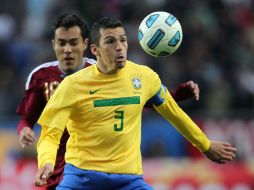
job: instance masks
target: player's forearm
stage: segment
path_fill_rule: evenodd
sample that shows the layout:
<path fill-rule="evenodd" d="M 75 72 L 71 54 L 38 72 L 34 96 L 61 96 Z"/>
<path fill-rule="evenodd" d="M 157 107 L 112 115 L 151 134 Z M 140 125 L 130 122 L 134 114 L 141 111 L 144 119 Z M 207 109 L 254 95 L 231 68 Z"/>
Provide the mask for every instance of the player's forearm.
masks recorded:
<path fill-rule="evenodd" d="M 56 156 L 60 141 L 63 131 L 60 130 L 56 128 L 51 128 L 44 126 L 43 125 L 40 137 L 37 145 L 38 159 L 38 167 L 40 168 L 47 163 L 49 163 L 53 164 L 53 167 L 55 164 Z"/>
<path fill-rule="evenodd" d="M 21 102 L 17 108 L 16 113 L 21 116 L 21 119 L 18 125 L 18 133 L 25 127 L 30 127 L 32 130 L 34 126 L 42 112 L 46 103 L 43 98 L 43 93 L 42 95 L 38 93 L 28 93 L 28 91 L 27 90 Z"/>
<path fill-rule="evenodd" d="M 159 106 L 155 107 L 156 111 L 158 112 L 174 126 L 180 133 L 202 152 L 203 152 L 209 149 L 210 143 L 209 139 L 206 136 L 201 130 L 189 117 L 176 103 L 170 95 L 168 94 L 167 98 L 164 102 L 164 103 Z"/>

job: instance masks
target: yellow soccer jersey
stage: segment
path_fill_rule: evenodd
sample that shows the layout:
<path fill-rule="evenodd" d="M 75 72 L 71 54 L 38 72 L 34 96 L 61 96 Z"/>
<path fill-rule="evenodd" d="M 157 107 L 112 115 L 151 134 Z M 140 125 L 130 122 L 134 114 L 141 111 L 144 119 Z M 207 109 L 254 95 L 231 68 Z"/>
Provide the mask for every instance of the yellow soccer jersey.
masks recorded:
<path fill-rule="evenodd" d="M 96 65 L 91 66 L 65 78 L 56 91 L 50 99 L 41 116 L 38 122 L 42 127 L 42 131 L 40 139 L 38 143 L 38 157 L 39 167 L 48 162 L 54 163 L 57 144 L 62 131 L 63 131 L 66 125 L 70 135 L 67 145 L 67 149 L 65 157 L 66 163 L 72 164 L 81 169 L 100 171 L 110 173 L 142 174 L 142 165 L 140 148 L 141 138 L 141 120 L 143 105 L 150 99 L 152 99 L 157 111 L 167 119 L 189 140 L 202 151 L 207 150 L 210 142 L 202 132 L 183 111 L 179 108 L 166 89 L 162 87 L 161 82 L 157 74 L 147 67 L 135 64 L 127 60 L 126 66 L 113 75 L 105 75 L 99 72 Z"/>
<path fill-rule="evenodd" d="M 65 156 L 66 162 L 74 165 L 77 167 L 84 169 L 101 171 L 111 173 L 121 173 L 142 174 L 142 169 L 140 149 L 141 133 L 141 118 L 143 106 L 160 88 L 161 83 L 157 74 L 147 67 L 135 64 L 127 60 L 125 67 L 116 74 L 112 75 L 105 75 L 100 73 L 97 69 L 96 65 L 91 66 L 65 78 L 48 103 L 44 110 L 38 123 L 42 126 L 47 126 L 60 129 L 62 132 L 66 125 L 70 135 L 67 145 L 67 151 Z"/>

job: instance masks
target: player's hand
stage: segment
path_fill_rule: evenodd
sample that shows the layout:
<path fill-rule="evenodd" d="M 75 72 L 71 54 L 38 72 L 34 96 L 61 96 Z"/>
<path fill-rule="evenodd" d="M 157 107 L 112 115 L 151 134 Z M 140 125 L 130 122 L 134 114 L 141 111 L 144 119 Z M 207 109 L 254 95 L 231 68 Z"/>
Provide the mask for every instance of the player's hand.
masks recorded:
<path fill-rule="evenodd" d="M 196 101 L 198 101 L 200 96 L 200 90 L 198 84 L 193 81 L 188 81 L 184 83 L 181 83 L 176 89 L 171 92 L 170 92 L 173 97 L 177 102 L 179 101 L 183 101 L 188 99 L 194 97 Z"/>
<path fill-rule="evenodd" d="M 198 101 L 200 96 L 200 90 L 198 84 L 193 81 L 188 81 L 184 84 L 186 84 L 186 88 L 188 88 L 193 95 L 193 97 L 194 97 L 196 101 Z"/>
<path fill-rule="evenodd" d="M 233 160 L 236 156 L 237 149 L 234 147 L 232 147 L 230 143 L 217 141 L 211 141 L 211 144 L 208 150 L 205 152 L 204 153 L 208 159 L 209 159 L 214 162 L 221 164 L 225 164 L 225 163 Z"/>
<path fill-rule="evenodd" d="M 19 141 L 22 147 L 25 148 L 27 146 L 31 146 L 36 140 L 34 131 L 29 127 L 24 127 L 21 131 L 19 135 Z"/>
<path fill-rule="evenodd" d="M 46 163 L 43 167 L 39 169 L 35 177 L 35 186 L 42 186 L 47 184 L 47 180 L 53 172 L 54 168 L 52 164 L 50 163 Z"/>

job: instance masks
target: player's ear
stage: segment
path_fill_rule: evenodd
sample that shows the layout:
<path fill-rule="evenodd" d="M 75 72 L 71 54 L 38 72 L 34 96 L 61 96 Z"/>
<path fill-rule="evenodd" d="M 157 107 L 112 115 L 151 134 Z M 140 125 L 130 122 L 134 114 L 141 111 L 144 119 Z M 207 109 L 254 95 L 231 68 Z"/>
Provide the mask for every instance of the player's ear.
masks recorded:
<path fill-rule="evenodd" d="M 51 42 L 52 42 L 52 46 L 54 50 L 55 48 L 55 40 L 53 38 Z"/>
<path fill-rule="evenodd" d="M 97 45 L 95 44 L 91 44 L 90 49 L 93 55 L 98 56 L 100 55 L 99 49 Z"/>
<path fill-rule="evenodd" d="M 85 38 L 83 42 L 85 45 L 87 49 L 89 43 L 89 39 L 87 38 Z"/>
<path fill-rule="evenodd" d="M 83 45 L 82 43 L 84 50 L 84 51 L 88 48 L 89 44 L 89 39 L 87 38 L 86 37 L 83 41 Z"/>

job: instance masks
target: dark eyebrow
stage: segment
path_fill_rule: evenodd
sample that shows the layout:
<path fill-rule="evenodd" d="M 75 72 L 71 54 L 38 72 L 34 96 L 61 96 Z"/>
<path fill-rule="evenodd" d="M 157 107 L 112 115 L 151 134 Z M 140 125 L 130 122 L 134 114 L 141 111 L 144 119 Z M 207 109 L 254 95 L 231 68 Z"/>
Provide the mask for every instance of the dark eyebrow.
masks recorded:
<path fill-rule="evenodd" d="M 104 40 L 109 39 L 115 36 L 108 35 L 110 36 L 106 36 L 104 39 Z M 119 36 L 122 38 L 123 37 L 127 37 L 126 34 L 123 34 Z"/>
<path fill-rule="evenodd" d="M 71 41 L 78 40 L 78 38 L 72 38 L 67 40 L 65 39 L 59 38 L 56 40 L 61 41 Z"/>

